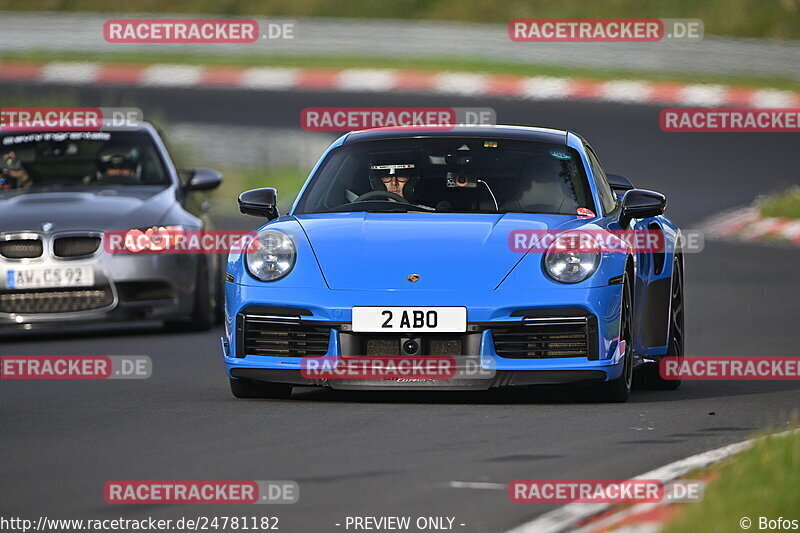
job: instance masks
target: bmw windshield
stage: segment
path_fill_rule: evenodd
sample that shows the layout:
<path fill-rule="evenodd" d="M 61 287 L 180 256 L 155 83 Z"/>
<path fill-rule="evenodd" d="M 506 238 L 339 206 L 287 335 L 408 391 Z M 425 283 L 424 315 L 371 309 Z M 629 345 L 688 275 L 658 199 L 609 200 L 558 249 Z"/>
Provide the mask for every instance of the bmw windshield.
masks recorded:
<path fill-rule="evenodd" d="M 428 138 L 377 140 L 345 144 L 329 153 L 299 200 L 295 214 L 358 211 L 381 212 L 408 212 L 506 213 L 511 212 L 559 214 L 575 215 L 579 208 L 595 209 L 584 169 L 577 151 L 567 146 L 533 141 L 463 137 L 434 137 Z"/>
<path fill-rule="evenodd" d="M 168 174 L 150 136 L 143 132 L 39 132 L 33 133 L 11 133 L 0 135 L 0 192 L 17 192 L 136 185 L 165 186 L 169 184 Z"/>

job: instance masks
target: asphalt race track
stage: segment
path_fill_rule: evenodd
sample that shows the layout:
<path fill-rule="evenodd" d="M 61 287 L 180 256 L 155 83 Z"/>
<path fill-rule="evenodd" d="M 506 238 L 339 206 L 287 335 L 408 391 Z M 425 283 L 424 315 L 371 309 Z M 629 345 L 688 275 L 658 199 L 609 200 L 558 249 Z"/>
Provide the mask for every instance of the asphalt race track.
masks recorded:
<path fill-rule="evenodd" d="M 3 459 L 0 463 L 0 515 L 60 518 L 171 517 L 275 515 L 283 532 L 344 530 L 345 516 L 454 516 L 456 531 L 503 531 L 555 507 L 548 504 L 512 504 L 502 487 L 456 488 L 452 481 L 505 484 L 517 478 L 628 478 L 694 453 L 741 440 L 767 427 L 782 427 L 800 405 L 798 382 L 687 382 L 676 392 L 637 391 L 626 405 L 593 404 L 582 390 L 548 389 L 477 393 L 351 393 L 297 389 L 290 401 L 235 400 L 230 394 L 220 355 L 219 330 L 198 334 L 166 334 L 153 323 L 130 327 L 18 335 L 0 338 L 0 353 L 7 355 L 150 355 L 154 365 L 152 379 L 137 381 L 3 381 L 0 385 L 0 427 Z M 195 121 L 275 127 L 298 127 L 300 109 L 315 106 L 489 106 L 497 110 L 498 122 L 562 127 L 576 130 L 592 142 L 607 170 L 628 176 L 637 186 L 663 191 L 669 198 L 668 215 L 687 228 L 724 209 L 750 202 L 755 195 L 797 183 L 797 135 L 776 133 L 746 134 L 663 133 L 658 128 L 658 107 L 595 103 L 310 92 L 262 93 L 196 89 L 72 88 L 82 104 L 131 105 L 162 112 L 168 121 Z M 703 252 L 686 256 L 687 351 L 689 355 L 797 356 L 800 344 L 798 263 L 800 250 L 762 245 L 709 242 Z M 105 481 L 218 479 L 295 480 L 300 484 L 300 502 L 282 506 L 110 506 L 102 500 Z M 220 222 L 226 228 L 256 227 L 258 219 L 232 216 Z M 25 89 L 30 97 L 45 96 L 61 88 L 41 85 Z M 19 92 L 20 86 L 0 83 L 0 91 Z"/>

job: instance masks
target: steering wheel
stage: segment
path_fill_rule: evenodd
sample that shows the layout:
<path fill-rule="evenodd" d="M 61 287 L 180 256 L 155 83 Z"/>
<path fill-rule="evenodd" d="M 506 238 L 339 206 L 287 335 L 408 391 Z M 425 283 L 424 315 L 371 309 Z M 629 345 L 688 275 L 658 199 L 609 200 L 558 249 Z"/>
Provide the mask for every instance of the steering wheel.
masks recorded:
<path fill-rule="evenodd" d="M 398 194 L 387 191 L 377 190 L 365 193 L 361 195 L 353 201 L 353 203 L 365 201 L 370 200 L 377 198 L 393 199 L 399 202 L 410 204 L 408 200 L 402 196 Z"/>

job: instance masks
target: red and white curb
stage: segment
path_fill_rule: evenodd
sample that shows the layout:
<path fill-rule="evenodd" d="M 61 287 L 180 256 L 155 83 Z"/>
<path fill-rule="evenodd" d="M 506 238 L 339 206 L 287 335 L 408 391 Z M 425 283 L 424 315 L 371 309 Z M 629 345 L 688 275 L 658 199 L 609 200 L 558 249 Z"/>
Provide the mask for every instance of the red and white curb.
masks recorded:
<path fill-rule="evenodd" d="M 734 240 L 748 242 L 769 241 L 775 243 L 785 243 L 800 246 L 800 219 L 783 217 L 763 217 L 757 207 L 751 206 L 723 213 L 714 217 L 703 224 L 703 231 L 706 238 L 725 240 Z"/>
<path fill-rule="evenodd" d="M 660 502 L 641 503 L 616 511 L 610 511 L 597 516 L 593 516 L 590 520 L 574 532 L 577 533 L 605 533 L 609 532 L 642 533 L 656 533 L 660 531 L 665 523 L 678 514 L 678 508 L 676 504 Z M 665 492 L 672 491 L 668 482 L 665 486 Z"/>
<path fill-rule="evenodd" d="M 614 503 L 570 503 L 511 530 L 507 533 L 559 533 L 567 531 L 586 533 L 604 531 L 640 531 L 644 532 L 659 531 L 665 520 L 672 516 L 667 510 L 668 502 L 640 504 L 614 512 Z M 759 438 L 736 443 L 694 455 L 632 478 L 636 480 L 659 480 L 666 486 L 691 472 L 708 467 L 750 448 Z M 783 437 L 800 430 L 790 430 L 772 435 L 774 437 Z"/>
<path fill-rule="evenodd" d="M 460 72 L 435 72 L 383 69 L 348 69 L 212 66 L 165 64 L 142 65 L 89 62 L 25 62 L 8 60 L 0 62 L 0 80 L 7 80 L 74 85 L 130 85 L 152 87 L 192 88 L 196 87 L 262 90 L 316 90 L 358 92 L 407 92 L 462 96 L 503 97 L 536 100 L 581 100 L 645 104 L 669 104 L 687 107 L 721 107 L 791 108 L 800 106 L 800 93 L 773 89 L 758 89 L 732 86 L 627 80 L 606 81 L 577 78 L 483 74 Z"/>

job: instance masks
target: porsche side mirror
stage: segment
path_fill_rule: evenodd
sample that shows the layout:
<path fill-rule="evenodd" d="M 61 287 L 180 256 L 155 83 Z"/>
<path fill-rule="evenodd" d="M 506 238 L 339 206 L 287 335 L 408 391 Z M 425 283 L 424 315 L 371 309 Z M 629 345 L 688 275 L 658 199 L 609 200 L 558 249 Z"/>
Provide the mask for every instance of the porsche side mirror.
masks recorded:
<path fill-rule="evenodd" d="M 240 194 L 238 198 L 239 209 L 242 213 L 255 216 L 265 217 L 271 220 L 279 216 L 277 205 L 277 190 L 273 188 L 261 188 L 247 191 Z"/>
<path fill-rule="evenodd" d="M 203 191 L 215 189 L 222 183 L 222 174 L 216 170 L 201 168 L 199 169 L 188 170 L 189 178 L 186 184 L 185 189 L 189 191 Z"/>
<path fill-rule="evenodd" d="M 658 192 L 640 189 L 630 189 L 624 195 L 622 201 L 622 212 L 620 216 L 620 223 L 623 227 L 627 226 L 632 219 L 648 218 L 658 216 L 664 213 L 667 203 L 666 197 Z"/>

